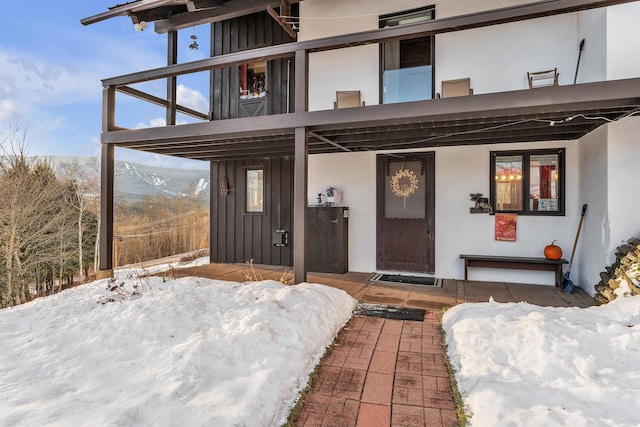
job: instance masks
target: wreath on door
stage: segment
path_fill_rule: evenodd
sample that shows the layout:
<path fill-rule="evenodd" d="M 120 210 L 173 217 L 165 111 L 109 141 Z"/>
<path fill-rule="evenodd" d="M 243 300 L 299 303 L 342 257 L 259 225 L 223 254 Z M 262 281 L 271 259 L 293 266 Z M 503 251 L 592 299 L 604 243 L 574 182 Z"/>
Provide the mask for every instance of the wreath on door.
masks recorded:
<path fill-rule="evenodd" d="M 415 173 L 408 169 L 399 169 L 391 178 L 390 181 L 391 190 L 396 196 L 404 198 L 404 206 L 406 209 L 406 201 L 407 197 L 411 197 L 417 190 L 419 181 Z"/>

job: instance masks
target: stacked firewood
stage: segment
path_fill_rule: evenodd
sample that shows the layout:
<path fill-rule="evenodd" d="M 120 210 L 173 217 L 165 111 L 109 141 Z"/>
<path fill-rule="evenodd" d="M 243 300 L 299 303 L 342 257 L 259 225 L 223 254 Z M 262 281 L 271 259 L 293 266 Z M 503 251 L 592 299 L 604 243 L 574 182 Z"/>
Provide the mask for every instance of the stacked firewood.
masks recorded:
<path fill-rule="evenodd" d="M 594 301 L 596 305 L 606 304 L 619 296 L 640 295 L 640 238 L 631 238 L 624 244 L 618 247 L 616 251 L 616 262 L 600 273 L 601 280 L 595 287 L 596 292 L 594 296 Z"/>

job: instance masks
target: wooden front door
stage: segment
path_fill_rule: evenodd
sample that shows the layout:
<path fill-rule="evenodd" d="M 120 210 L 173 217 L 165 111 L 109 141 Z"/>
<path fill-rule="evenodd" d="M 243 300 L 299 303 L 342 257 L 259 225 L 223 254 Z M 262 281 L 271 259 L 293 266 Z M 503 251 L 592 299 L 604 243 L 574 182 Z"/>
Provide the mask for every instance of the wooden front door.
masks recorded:
<path fill-rule="evenodd" d="M 434 254 L 435 234 L 434 222 L 435 210 L 435 157 L 434 152 L 411 154 L 377 155 L 377 270 L 397 270 L 430 273 L 435 273 L 435 258 Z"/>

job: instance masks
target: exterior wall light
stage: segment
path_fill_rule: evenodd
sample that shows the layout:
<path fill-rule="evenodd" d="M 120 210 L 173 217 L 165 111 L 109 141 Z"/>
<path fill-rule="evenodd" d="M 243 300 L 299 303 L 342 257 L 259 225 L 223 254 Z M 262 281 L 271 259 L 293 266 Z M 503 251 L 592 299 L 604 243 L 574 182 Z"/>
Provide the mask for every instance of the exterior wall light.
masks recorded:
<path fill-rule="evenodd" d="M 148 25 L 146 21 L 140 21 L 140 22 L 135 24 L 134 27 L 136 31 L 142 31 L 147 28 L 147 24 Z"/>

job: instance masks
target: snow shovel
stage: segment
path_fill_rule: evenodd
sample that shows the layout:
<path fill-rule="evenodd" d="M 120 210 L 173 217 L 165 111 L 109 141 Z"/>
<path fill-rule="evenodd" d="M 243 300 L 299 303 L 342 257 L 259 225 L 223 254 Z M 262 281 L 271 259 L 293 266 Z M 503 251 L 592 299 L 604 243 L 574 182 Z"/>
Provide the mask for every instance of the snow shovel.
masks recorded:
<path fill-rule="evenodd" d="M 575 239 L 569 264 L 568 269 L 563 276 L 563 292 L 568 293 L 572 293 L 575 288 L 574 284 L 570 278 L 570 272 L 576 249 L 577 244 L 581 229 L 583 221 L 587 208 L 587 204 L 583 204 L 581 215 Z"/>

